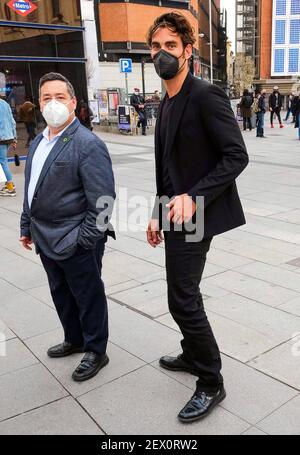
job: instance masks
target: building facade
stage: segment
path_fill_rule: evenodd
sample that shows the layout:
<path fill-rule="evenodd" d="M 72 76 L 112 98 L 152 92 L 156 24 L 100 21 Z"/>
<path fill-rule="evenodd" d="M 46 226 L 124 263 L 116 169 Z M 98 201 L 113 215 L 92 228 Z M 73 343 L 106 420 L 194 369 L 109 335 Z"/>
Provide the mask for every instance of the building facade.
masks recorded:
<path fill-rule="evenodd" d="M 35 106 L 35 121 L 37 129 L 42 129 L 45 125 L 39 109 L 38 83 L 41 76 L 48 72 L 53 71 L 62 73 L 73 83 L 78 99 L 87 99 L 87 91 L 84 46 L 84 30 L 82 23 L 80 0 L 49 0 L 12 2 L 2 1 L 0 7 L 0 93 L 10 105 L 17 123 L 17 129 L 19 143 L 18 147 L 20 155 L 25 153 L 26 134 L 24 125 L 19 116 L 20 108 L 25 100 L 31 100 Z"/>
<path fill-rule="evenodd" d="M 209 30 L 209 0 L 102 0 L 98 2 L 99 38 L 99 54 L 101 78 L 101 89 L 110 86 L 124 86 L 124 76 L 119 73 L 118 67 L 120 58 L 131 58 L 133 62 L 133 72 L 128 76 L 129 92 L 137 85 L 142 89 L 144 84 L 146 93 L 151 93 L 161 88 L 161 82 L 156 74 L 151 60 L 150 51 L 146 44 L 146 33 L 151 23 L 161 14 L 172 11 L 178 11 L 185 15 L 194 28 L 196 37 L 191 64 L 191 70 L 196 77 L 210 79 Z M 213 34 L 213 50 L 214 82 L 221 83 L 226 80 L 226 26 L 225 22 L 226 16 L 220 12 L 220 0 L 212 0 Z"/>
<path fill-rule="evenodd" d="M 237 40 L 236 49 L 237 53 L 242 52 L 253 57 L 256 68 L 256 74 L 254 82 L 257 89 L 266 88 L 269 93 L 274 85 L 278 85 L 281 91 L 285 96 L 300 89 L 300 0 L 237 0 L 237 27 L 236 36 Z"/>

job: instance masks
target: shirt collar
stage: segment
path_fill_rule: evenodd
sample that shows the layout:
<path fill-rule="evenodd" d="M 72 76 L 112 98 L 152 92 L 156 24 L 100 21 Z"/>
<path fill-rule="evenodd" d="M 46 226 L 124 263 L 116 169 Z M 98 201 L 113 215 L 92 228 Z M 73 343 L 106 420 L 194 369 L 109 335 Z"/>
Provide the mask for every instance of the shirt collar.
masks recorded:
<path fill-rule="evenodd" d="M 73 121 L 69 124 L 61 131 L 51 139 L 51 141 L 49 139 L 49 127 L 47 126 L 43 132 L 43 137 L 49 142 L 53 142 L 52 141 L 57 139 L 64 133 L 67 128 L 73 124 L 76 119 L 76 117 L 74 117 Z"/>

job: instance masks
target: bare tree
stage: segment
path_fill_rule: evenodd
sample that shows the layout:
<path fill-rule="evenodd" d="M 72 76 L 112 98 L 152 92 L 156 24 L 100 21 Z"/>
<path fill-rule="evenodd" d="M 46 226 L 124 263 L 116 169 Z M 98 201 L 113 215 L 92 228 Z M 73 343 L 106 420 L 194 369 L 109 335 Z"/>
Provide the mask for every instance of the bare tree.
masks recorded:
<path fill-rule="evenodd" d="M 255 75 L 255 64 L 253 58 L 242 53 L 238 53 L 235 59 L 234 82 L 234 90 L 237 97 L 241 96 L 244 90 L 244 89 L 248 89 L 252 86 Z"/>

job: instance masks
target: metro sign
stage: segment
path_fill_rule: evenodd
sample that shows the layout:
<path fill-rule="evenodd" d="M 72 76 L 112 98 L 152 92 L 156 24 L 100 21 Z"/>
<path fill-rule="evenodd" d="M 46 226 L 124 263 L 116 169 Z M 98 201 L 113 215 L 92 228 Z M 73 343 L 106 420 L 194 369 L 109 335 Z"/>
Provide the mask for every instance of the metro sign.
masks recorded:
<path fill-rule="evenodd" d="M 24 17 L 31 13 L 37 9 L 37 6 L 33 4 L 30 0 L 12 0 L 6 4 L 12 9 L 18 14 Z"/>

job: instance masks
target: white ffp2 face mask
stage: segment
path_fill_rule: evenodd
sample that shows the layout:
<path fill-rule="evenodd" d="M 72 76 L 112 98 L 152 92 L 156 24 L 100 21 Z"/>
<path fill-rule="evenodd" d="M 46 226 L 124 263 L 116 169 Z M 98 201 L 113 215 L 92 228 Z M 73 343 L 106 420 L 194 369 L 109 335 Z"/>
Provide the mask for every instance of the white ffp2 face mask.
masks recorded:
<path fill-rule="evenodd" d="M 54 99 L 47 103 L 42 112 L 42 114 L 46 121 L 49 126 L 54 127 L 59 127 L 65 124 L 71 114 L 68 109 L 67 106 L 70 102 L 66 104 L 58 101 Z"/>

